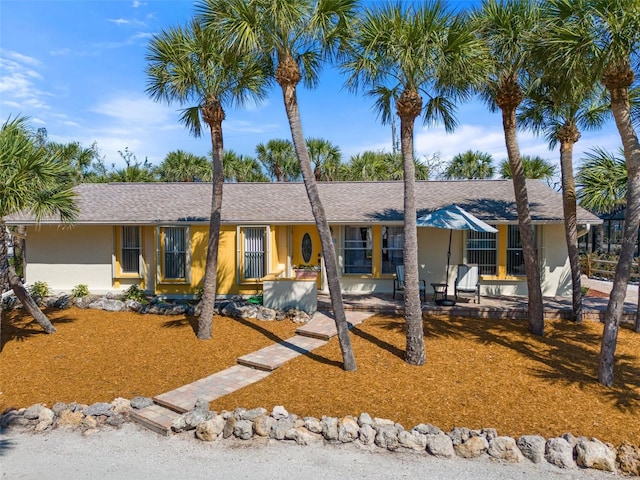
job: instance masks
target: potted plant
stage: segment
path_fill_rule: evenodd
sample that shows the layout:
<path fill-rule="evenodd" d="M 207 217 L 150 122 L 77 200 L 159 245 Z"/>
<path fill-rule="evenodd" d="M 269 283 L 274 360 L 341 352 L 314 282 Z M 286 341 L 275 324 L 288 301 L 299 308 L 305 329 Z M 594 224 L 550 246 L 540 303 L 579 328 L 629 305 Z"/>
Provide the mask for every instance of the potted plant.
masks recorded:
<path fill-rule="evenodd" d="M 317 279 L 318 274 L 319 270 L 319 266 L 310 264 L 306 265 L 301 265 L 293 267 L 295 274 L 296 279 L 309 279 L 313 280 Z"/>

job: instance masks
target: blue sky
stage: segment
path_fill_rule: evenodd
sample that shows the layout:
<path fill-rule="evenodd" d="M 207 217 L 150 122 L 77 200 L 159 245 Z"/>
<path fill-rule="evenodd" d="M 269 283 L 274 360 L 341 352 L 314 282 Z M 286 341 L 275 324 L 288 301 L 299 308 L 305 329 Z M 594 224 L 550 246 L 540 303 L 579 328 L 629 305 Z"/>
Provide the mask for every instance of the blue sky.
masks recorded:
<path fill-rule="evenodd" d="M 0 118 L 3 122 L 10 116 L 27 115 L 33 128 L 45 127 L 51 140 L 62 142 L 78 141 L 88 148 L 95 141 L 107 164 L 123 165 L 118 152 L 128 148 L 140 160 L 147 158 L 152 164 L 159 164 L 168 152 L 180 149 L 205 156 L 211 150 L 210 137 L 193 138 L 178 121 L 178 107 L 155 103 L 146 96 L 145 55 L 149 39 L 159 31 L 187 21 L 194 13 L 193 2 L 188 0 L 0 0 Z M 368 150 L 391 150 L 391 131 L 389 126 L 381 126 L 371 108 L 372 99 L 350 93 L 343 88 L 344 77 L 331 68 L 324 68 L 319 87 L 313 90 L 299 89 L 299 100 L 305 136 L 324 138 L 339 146 L 345 161 L 352 155 Z M 460 125 L 454 133 L 446 134 L 443 128 L 416 126 L 415 147 L 418 157 L 430 157 L 437 153 L 444 162 L 456 154 L 471 149 L 491 153 L 496 163 L 506 157 L 500 114 L 492 113 L 478 100 L 459 105 L 458 116 Z M 229 109 L 223 126 L 225 147 L 244 155 L 255 155 L 255 145 L 276 138 L 291 138 L 279 88 L 274 89 L 266 102 L 241 109 Z M 585 132 L 576 146 L 576 163 L 582 153 L 597 145 L 614 151 L 621 143 L 614 124 L 610 122 L 605 129 L 593 133 Z M 557 163 L 558 153 L 548 149 L 543 139 L 526 132 L 519 133 L 522 154 L 538 155 Z M 457 8 L 467 8 L 476 2 L 468 0 L 451 0 L 449 4 Z"/>

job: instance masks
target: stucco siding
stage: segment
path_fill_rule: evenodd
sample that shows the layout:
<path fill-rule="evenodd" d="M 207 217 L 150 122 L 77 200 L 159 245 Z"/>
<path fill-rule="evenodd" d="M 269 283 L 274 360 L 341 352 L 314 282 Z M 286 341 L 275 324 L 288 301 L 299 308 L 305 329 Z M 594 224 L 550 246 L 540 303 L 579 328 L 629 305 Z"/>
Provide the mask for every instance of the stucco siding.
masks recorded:
<path fill-rule="evenodd" d="M 79 284 L 87 284 L 91 293 L 102 293 L 113 290 L 112 277 L 113 226 L 77 226 L 73 228 L 61 228 L 54 226 L 43 226 L 41 227 L 29 227 L 27 235 L 27 254 L 26 283 L 31 284 L 37 281 L 45 281 L 53 291 L 69 291 Z"/>

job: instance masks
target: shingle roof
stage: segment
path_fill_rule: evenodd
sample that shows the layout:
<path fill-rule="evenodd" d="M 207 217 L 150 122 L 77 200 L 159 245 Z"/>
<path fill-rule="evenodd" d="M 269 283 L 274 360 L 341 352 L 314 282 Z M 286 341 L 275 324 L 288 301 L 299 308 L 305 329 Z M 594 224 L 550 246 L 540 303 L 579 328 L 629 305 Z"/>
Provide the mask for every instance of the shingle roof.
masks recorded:
<path fill-rule="evenodd" d="M 211 202 L 211 183 L 112 183 L 108 184 L 82 184 L 76 187 L 80 211 L 77 224 L 150 224 L 180 222 L 208 222 Z M 228 224 L 275 223 L 286 224 L 314 222 L 304 185 L 300 183 L 225 183 L 223 193 L 222 222 Z M 483 220 L 500 223 L 517 221 L 513 186 L 511 180 L 466 180 L 462 181 L 416 181 L 416 204 L 419 215 L 455 203 Z M 343 182 L 319 183 L 318 187 L 328 221 L 334 223 L 402 222 L 403 216 L 403 181 L 389 182 Z M 533 222 L 563 222 L 562 196 L 550 188 L 542 181 L 528 180 L 527 188 Z M 578 208 L 578 223 L 602 223 L 598 218 L 582 208 Z M 7 219 L 9 224 L 34 223 L 34 218 L 29 215 L 15 215 Z M 47 218 L 40 223 L 59 223 L 55 218 Z"/>

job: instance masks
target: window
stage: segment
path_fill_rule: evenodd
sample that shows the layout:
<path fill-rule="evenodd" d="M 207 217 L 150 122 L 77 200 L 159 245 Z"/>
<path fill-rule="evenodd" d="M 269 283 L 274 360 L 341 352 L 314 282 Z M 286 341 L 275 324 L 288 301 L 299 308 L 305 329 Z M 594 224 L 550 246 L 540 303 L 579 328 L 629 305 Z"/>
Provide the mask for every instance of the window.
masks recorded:
<path fill-rule="evenodd" d="M 121 247 L 120 270 L 122 274 L 140 274 L 141 241 L 140 228 L 137 226 L 123 226 L 121 230 Z"/>
<path fill-rule="evenodd" d="M 403 227 L 393 227 L 381 226 L 382 242 L 382 274 L 391 274 L 396 273 L 396 265 L 403 265 L 403 258 L 404 236 Z"/>
<path fill-rule="evenodd" d="M 257 279 L 261 278 L 265 275 L 266 245 L 266 227 L 246 227 L 242 229 L 243 235 L 243 279 Z"/>
<path fill-rule="evenodd" d="M 163 255 L 164 279 L 168 280 L 187 279 L 187 232 L 186 228 L 180 227 L 163 227 Z"/>
<path fill-rule="evenodd" d="M 508 225 L 507 236 L 507 275 L 526 275 L 525 266 L 520 233 L 518 225 Z M 534 225 L 534 239 L 537 238 L 537 230 Z"/>
<path fill-rule="evenodd" d="M 466 246 L 467 252 L 466 263 L 478 264 L 479 275 L 496 275 L 497 271 L 497 233 L 479 232 L 469 230 L 467 236 Z"/>
<path fill-rule="evenodd" d="M 346 274 L 372 274 L 372 231 L 371 227 L 355 227 L 347 226 L 345 228 L 344 251 L 344 265 Z"/>

